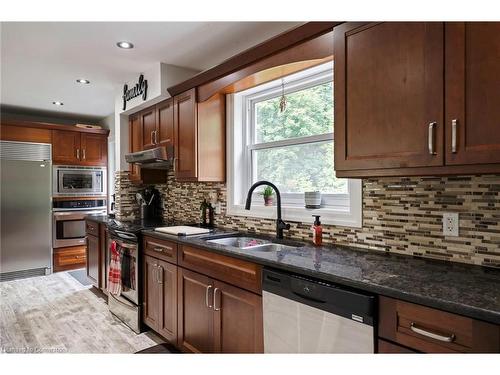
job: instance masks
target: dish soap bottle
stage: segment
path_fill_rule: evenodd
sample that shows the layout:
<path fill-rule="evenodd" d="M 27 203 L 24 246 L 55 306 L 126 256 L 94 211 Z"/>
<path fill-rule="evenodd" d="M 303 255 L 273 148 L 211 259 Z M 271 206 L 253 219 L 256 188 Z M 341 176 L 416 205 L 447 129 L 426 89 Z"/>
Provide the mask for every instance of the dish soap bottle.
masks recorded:
<path fill-rule="evenodd" d="M 315 220 L 312 227 L 311 228 L 313 236 L 313 241 L 314 245 L 319 246 L 323 245 L 322 244 L 322 228 L 320 220 L 319 221 L 320 216 L 318 215 L 311 215 L 316 218 L 315 219 Z"/>

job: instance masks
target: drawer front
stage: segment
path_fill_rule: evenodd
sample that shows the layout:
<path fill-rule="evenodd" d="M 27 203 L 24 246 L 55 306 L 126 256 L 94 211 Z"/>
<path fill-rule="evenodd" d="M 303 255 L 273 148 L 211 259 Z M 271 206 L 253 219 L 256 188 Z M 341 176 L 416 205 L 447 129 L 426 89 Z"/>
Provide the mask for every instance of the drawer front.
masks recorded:
<path fill-rule="evenodd" d="M 178 256 L 177 254 L 178 246 L 176 243 L 151 237 L 145 236 L 143 240 L 143 245 L 144 253 L 151 256 L 165 261 L 170 263 L 177 264 L 177 260 Z"/>
<path fill-rule="evenodd" d="M 86 233 L 89 234 L 96 236 L 100 235 L 99 234 L 99 227 L 98 223 L 91 221 L 86 220 Z"/>
<path fill-rule="evenodd" d="M 54 254 L 54 262 L 56 267 L 61 267 L 78 264 L 85 264 L 86 260 L 86 247 L 73 247 L 66 249 L 58 249 Z"/>
<path fill-rule="evenodd" d="M 428 353 L 480 352 L 498 352 L 500 344 L 500 327 L 495 325 L 454 314 L 419 305 L 381 296 L 379 307 L 380 320 L 379 331 L 379 336 L 416 350 Z"/>
<path fill-rule="evenodd" d="M 378 349 L 377 353 L 382 354 L 408 354 L 417 353 L 417 352 L 408 348 L 389 342 L 382 339 L 378 339 Z"/>
<path fill-rule="evenodd" d="M 178 264 L 183 267 L 206 275 L 258 294 L 262 294 L 261 281 L 262 268 L 259 265 L 234 258 L 218 254 L 208 251 L 188 246 L 182 245 L 179 250 L 179 255 Z"/>

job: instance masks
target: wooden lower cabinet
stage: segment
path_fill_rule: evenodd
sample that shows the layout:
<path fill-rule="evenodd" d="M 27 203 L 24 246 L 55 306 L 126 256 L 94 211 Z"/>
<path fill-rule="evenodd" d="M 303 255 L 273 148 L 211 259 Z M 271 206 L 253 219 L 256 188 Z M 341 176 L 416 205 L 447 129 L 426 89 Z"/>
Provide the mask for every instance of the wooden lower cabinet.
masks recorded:
<path fill-rule="evenodd" d="M 216 280 L 214 286 L 214 348 L 216 353 L 263 353 L 263 323 L 262 300 L 261 296 Z"/>
<path fill-rule="evenodd" d="M 146 255 L 143 258 L 143 322 L 161 335 L 169 341 L 175 344 L 177 340 L 177 266 Z"/>
<path fill-rule="evenodd" d="M 143 256 L 143 299 L 142 304 L 143 322 L 148 326 L 157 332 L 159 325 L 160 301 L 160 285 L 158 281 L 158 260 L 149 256 Z"/>
<path fill-rule="evenodd" d="M 387 297 L 379 296 L 379 326 L 378 332 L 379 338 L 384 339 L 413 350 L 425 353 L 500 353 L 500 326 L 455 314 L 415 304 Z"/>
<path fill-rule="evenodd" d="M 382 339 L 378 339 L 378 344 L 377 342 L 378 348 L 377 353 L 382 354 L 406 354 L 417 353 L 417 352 L 408 348 L 390 342 Z"/>
<path fill-rule="evenodd" d="M 66 271 L 68 270 L 81 268 L 85 267 L 86 263 L 86 246 L 71 246 L 73 247 L 58 248 L 54 249 L 53 256 L 54 272 Z"/>
<path fill-rule="evenodd" d="M 100 274 L 100 250 L 99 238 L 95 236 L 91 235 L 87 235 L 86 242 L 86 273 L 87 277 L 92 283 L 95 287 L 99 288 L 101 275 Z"/>
<path fill-rule="evenodd" d="M 178 319 L 179 334 L 178 345 L 182 351 L 197 353 L 263 353 L 262 297 L 258 295 L 228 284 L 214 280 L 198 273 L 179 268 L 178 277 L 179 314 Z"/>
<path fill-rule="evenodd" d="M 178 267 L 178 345 L 181 350 L 185 352 L 200 353 L 214 353 L 213 334 L 213 319 L 212 298 L 213 287 L 211 279 L 209 277 Z"/>
<path fill-rule="evenodd" d="M 109 239 L 106 224 L 88 219 L 86 221 L 86 244 L 85 248 L 86 260 L 86 274 L 88 279 L 92 282 L 93 286 L 101 290 L 106 294 L 107 282 L 107 253 L 109 246 Z"/>

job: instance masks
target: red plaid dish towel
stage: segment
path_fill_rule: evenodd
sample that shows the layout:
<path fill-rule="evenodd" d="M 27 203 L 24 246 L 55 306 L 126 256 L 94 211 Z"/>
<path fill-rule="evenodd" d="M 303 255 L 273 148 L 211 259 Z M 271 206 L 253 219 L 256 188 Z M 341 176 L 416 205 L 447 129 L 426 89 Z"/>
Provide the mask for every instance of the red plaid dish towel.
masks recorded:
<path fill-rule="evenodd" d="M 114 295 L 120 295 L 122 287 L 121 278 L 121 258 L 120 251 L 115 241 L 113 241 L 110 246 L 111 258 L 109 267 L 108 282 L 107 288 L 108 292 Z"/>

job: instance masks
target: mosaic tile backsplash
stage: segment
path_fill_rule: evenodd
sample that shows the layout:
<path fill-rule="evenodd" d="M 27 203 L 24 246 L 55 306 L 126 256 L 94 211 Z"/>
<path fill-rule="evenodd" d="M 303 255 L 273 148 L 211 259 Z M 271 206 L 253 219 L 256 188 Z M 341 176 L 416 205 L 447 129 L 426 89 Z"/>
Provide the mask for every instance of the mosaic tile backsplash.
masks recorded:
<path fill-rule="evenodd" d="M 500 175 L 481 175 L 475 176 L 386 178 L 363 179 L 363 228 L 353 228 L 324 225 L 323 242 L 416 256 L 496 267 L 500 267 Z M 273 220 L 226 215 L 226 186 L 222 183 L 193 183 L 177 182 L 170 173 L 166 183 L 155 187 L 162 192 L 165 218 L 197 223 L 200 214 L 199 207 L 203 199 L 214 193 L 222 204 L 222 213 L 215 216 L 216 226 L 269 234 L 275 234 L 275 224 Z M 129 182 L 127 172 L 116 173 L 116 208 L 118 219 L 132 219 L 138 216 L 138 207 L 135 201 L 135 194 L 139 188 Z M 442 212 L 459 212 L 460 222 L 459 237 L 443 237 L 442 232 Z M 292 228 L 284 233 L 291 239 L 311 241 L 310 223 L 289 222 Z"/>

